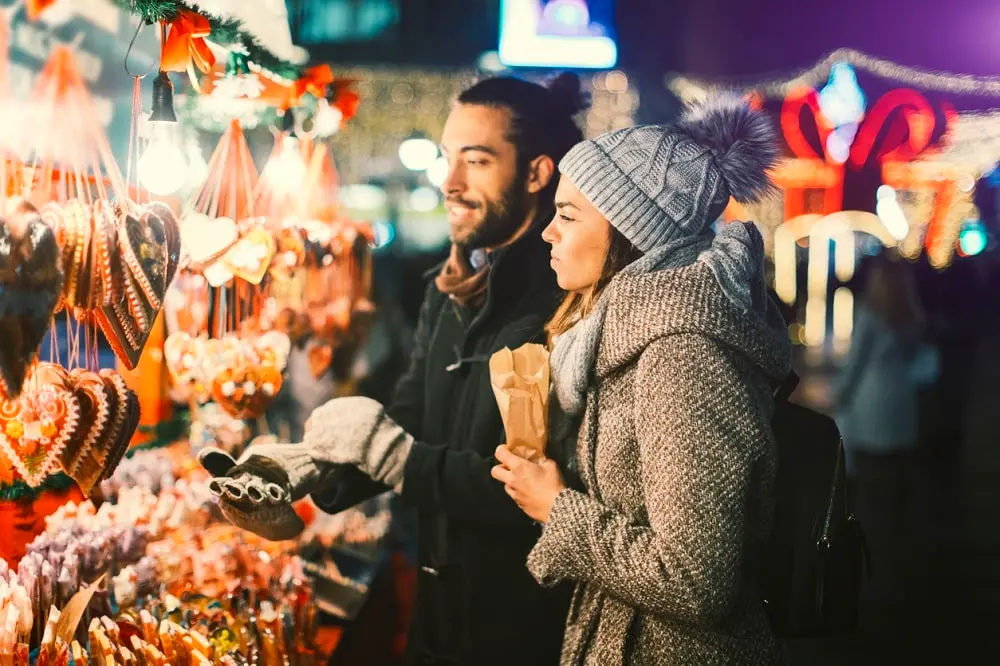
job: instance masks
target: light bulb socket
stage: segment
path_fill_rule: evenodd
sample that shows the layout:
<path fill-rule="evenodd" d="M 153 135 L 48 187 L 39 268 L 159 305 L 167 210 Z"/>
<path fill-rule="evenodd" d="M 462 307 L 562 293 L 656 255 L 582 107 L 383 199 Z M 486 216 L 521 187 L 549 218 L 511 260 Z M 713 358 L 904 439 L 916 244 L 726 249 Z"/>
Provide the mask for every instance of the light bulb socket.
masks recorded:
<path fill-rule="evenodd" d="M 287 132 L 291 133 L 295 128 L 294 113 L 290 108 L 281 113 L 280 118 L 280 130 L 283 132 Z"/>
<path fill-rule="evenodd" d="M 173 100 L 173 86 L 168 74 L 161 70 L 153 83 L 152 106 L 152 110 L 150 118 L 150 122 L 168 122 L 177 123 L 177 118 L 175 112 Z"/>

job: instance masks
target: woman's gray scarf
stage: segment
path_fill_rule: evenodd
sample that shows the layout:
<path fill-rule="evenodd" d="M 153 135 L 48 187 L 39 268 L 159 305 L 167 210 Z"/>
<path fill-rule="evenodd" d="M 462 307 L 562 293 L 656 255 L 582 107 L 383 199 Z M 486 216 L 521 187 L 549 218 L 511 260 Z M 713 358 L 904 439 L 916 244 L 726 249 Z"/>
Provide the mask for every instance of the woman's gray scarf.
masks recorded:
<path fill-rule="evenodd" d="M 731 223 L 713 237 L 710 231 L 703 235 L 679 239 L 647 253 L 621 271 L 620 275 L 638 275 L 688 266 L 697 261 L 704 262 L 710 269 L 728 299 L 743 312 L 766 308 L 766 291 L 763 272 L 763 239 L 752 223 Z M 550 420 L 554 458 L 571 472 L 576 473 L 576 436 L 585 405 L 587 389 L 595 366 L 609 301 L 610 284 L 588 315 L 556 339 L 550 358 L 553 399 Z"/>

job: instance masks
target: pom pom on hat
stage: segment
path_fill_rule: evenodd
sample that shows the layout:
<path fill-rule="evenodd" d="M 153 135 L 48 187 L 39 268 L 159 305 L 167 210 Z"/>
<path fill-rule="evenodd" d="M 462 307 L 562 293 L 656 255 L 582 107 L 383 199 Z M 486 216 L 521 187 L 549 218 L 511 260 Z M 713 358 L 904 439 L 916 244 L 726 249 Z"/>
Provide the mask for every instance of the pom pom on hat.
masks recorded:
<path fill-rule="evenodd" d="M 764 113 L 753 109 L 748 102 L 733 96 L 717 96 L 689 110 L 679 122 L 668 125 L 646 125 L 617 130 L 577 144 L 559 164 L 560 172 L 571 180 L 617 230 L 642 252 L 646 253 L 682 238 L 703 235 L 725 210 L 731 198 L 741 203 L 755 203 L 772 189 L 768 172 L 775 166 L 779 152 L 776 131 Z"/>
<path fill-rule="evenodd" d="M 773 187 L 768 174 L 774 167 L 778 157 L 777 134 L 772 122 L 763 111 L 753 109 L 749 102 L 735 95 L 714 95 L 704 103 L 691 107 L 677 125 L 675 129 L 711 151 L 732 197 L 740 203 L 750 203 L 758 200 L 769 193 Z"/>

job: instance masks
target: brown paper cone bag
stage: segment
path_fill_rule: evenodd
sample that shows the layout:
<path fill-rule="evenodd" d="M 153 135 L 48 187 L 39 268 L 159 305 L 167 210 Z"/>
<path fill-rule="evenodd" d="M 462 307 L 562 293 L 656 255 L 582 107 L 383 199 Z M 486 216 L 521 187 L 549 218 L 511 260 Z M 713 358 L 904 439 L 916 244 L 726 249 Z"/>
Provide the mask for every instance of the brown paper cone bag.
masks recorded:
<path fill-rule="evenodd" d="M 517 453 L 521 449 L 527 449 L 530 453 L 544 455 L 548 437 L 549 354 L 544 346 L 536 344 L 526 344 L 513 351 L 506 347 L 493 354 L 489 363 L 491 383 L 505 428 L 508 447 Z"/>

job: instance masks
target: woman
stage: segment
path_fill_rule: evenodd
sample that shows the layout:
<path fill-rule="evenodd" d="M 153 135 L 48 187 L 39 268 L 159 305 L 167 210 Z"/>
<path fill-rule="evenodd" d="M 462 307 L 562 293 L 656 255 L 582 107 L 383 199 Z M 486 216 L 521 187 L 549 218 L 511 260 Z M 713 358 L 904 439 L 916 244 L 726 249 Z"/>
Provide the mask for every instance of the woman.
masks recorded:
<path fill-rule="evenodd" d="M 850 470 L 855 473 L 859 516 L 865 525 L 879 527 L 871 532 L 892 535 L 892 546 L 901 543 L 901 538 L 910 532 L 906 514 L 915 481 L 916 453 L 918 441 L 918 401 L 920 389 L 937 378 L 938 350 L 924 343 L 925 319 L 909 264 L 880 255 L 873 260 L 858 309 L 850 351 L 835 388 L 835 404 L 838 425 L 844 438 Z M 884 545 L 876 542 L 873 546 L 877 550 Z"/>
<path fill-rule="evenodd" d="M 577 446 L 562 453 L 567 460 L 531 462 L 500 446 L 493 474 L 526 513 L 544 525 L 542 536 L 528 558 L 529 571 L 545 586 L 572 579 L 577 585 L 564 636 L 562 664 L 765 664 L 778 661 L 778 652 L 753 580 L 772 522 L 776 453 L 770 426 L 773 391 L 790 369 L 790 347 L 783 322 L 765 294 L 762 238 L 751 224 L 731 224 L 713 239 L 712 226 L 731 199 L 753 202 L 769 190 L 767 174 L 776 157 L 775 137 L 767 118 L 736 99 L 721 98 L 691 112 L 677 125 L 630 128 L 578 144 L 561 162 L 556 216 L 545 232 L 560 286 L 571 294 L 552 322 L 553 445 L 579 426 Z M 561 468 L 578 472 L 584 490 L 567 489 Z"/>

